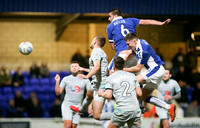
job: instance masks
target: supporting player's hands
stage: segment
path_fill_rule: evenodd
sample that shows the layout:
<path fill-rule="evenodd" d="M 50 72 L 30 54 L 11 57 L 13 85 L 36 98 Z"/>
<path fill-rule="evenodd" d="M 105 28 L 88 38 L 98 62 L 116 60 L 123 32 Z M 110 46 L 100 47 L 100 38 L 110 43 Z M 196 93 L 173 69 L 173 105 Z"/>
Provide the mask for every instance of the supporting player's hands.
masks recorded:
<path fill-rule="evenodd" d="M 54 79 L 57 81 L 55 82 L 59 82 L 60 80 L 60 76 L 57 74 Z"/>
<path fill-rule="evenodd" d="M 162 25 L 164 25 L 168 24 L 171 20 L 172 19 L 168 19 L 164 21 Z"/>
<path fill-rule="evenodd" d="M 165 95 L 167 96 L 164 96 L 165 100 L 169 100 L 173 98 L 169 95 Z"/>
<path fill-rule="evenodd" d="M 99 89 L 98 94 L 98 96 L 103 97 L 104 91 L 105 90 Z"/>
<path fill-rule="evenodd" d="M 78 70 L 82 72 L 83 70 L 84 72 L 84 68 L 83 67 L 79 67 Z"/>
<path fill-rule="evenodd" d="M 82 74 L 78 74 L 77 77 L 83 79 L 88 79 L 87 76 L 86 76 Z"/>

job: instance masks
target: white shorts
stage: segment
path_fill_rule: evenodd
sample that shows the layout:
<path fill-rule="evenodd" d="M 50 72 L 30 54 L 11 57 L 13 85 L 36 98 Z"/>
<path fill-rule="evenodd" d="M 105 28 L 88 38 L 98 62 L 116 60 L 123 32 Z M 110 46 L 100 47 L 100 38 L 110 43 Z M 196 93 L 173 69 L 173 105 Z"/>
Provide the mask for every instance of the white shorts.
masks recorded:
<path fill-rule="evenodd" d="M 159 66 L 158 66 L 153 69 L 149 71 L 150 70 L 147 70 L 141 73 L 141 74 L 144 78 L 146 82 L 146 84 L 144 84 L 144 88 L 149 88 L 147 89 L 152 90 L 157 89 L 163 79 L 163 78 L 165 74 L 165 70 L 163 66 L 161 65 Z"/>
<path fill-rule="evenodd" d="M 63 103 L 61 107 L 62 113 L 62 118 L 63 122 L 65 120 L 71 120 L 73 124 L 79 124 L 80 116 L 77 112 L 72 111 L 70 108 L 70 106 L 65 106 Z"/>
<path fill-rule="evenodd" d="M 156 107 L 156 112 L 160 119 L 161 120 L 165 119 L 169 119 L 170 117 L 170 115 L 166 109 L 158 107 Z"/>
<path fill-rule="evenodd" d="M 103 97 L 99 97 L 98 94 L 98 90 L 94 90 L 93 93 L 94 101 L 103 102 L 104 104 L 105 100 Z"/>

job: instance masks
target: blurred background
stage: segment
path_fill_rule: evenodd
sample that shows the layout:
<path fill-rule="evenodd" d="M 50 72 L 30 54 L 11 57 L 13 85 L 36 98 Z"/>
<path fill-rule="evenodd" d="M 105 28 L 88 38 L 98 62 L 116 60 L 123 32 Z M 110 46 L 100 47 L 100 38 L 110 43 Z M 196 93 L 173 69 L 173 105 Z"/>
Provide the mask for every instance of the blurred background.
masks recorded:
<path fill-rule="evenodd" d="M 8 120 L 3 117 L 25 117 L 25 122 L 32 122 L 26 127 L 42 127 L 42 125 L 54 122 L 50 127 L 62 127 L 60 118 L 50 118 L 53 117 L 60 117 L 60 114 L 56 115 L 58 110 L 51 109 L 54 104 L 60 105 L 63 97 L 56 97 L 54 93 L 54 84 L 55 86 L 54 76 L 58 73 L 63 77 L 70 74 L 69 65 L 72 60 L 76 60 L 80 61 L 83 67 L 88 67 L 88 57 L 91 51 L 89 47 L 94 37 L 98 35 L 106 36 L 107 42 L 103 49 L 108 56 L 109 62 L 115 54 L 115 51 L 111 50 L 107 37 L 106 28 L 109 23 L 108 18 L 108 11 L 113 8 L 119 8 L 122 12 L 124 18 L 131 17 L 142 19 L 153 19 L 161 21 L 171 18 L 170 24 L 163 26 L 143 26 L 137 27 L 137 34 L 139 38 L 144 39 L 150 44 L 165 63 L 165 67 L 171 69 L 173 77 L 180 84 L 182 91 L 182 97 L 178 103 L 182 111 L 181 117 L 183 118 L 188 116 L 197 117 L 193 120 L 199 119 L 200 87 L 200 6 L 200 0 L 169 0 L 165 1 L 151 0 L 64 0 L 0 0 L 0 64 L 1 68 L 0 85 L 0 104 L 2 121 L 6 124 Z M 30 41 L 33 45 L 33 52 L 26 56 L 21 54 L 18 49 L 19 44 L 23 41 Z M 13 103 L 19 112 L 18 115 L 9 115 L 7 109 Z M 187 115 L 187 109 L 190 105 L 194 107 L 196 111 L 194 115 Z M 42 121 L 47 123 L 39 123 L 35 125 L 34 120 L 28 120 L 29 117 L 46 119 Z M 34 114 L 29 102 L 33 102 L 39 106 Z M 153 126 L 160 121 L 157 119 L 153 119 L 145 124 Z M 100 127 L 99 122 L 93 120 L 91 127 L 95 124 Z M 13 122 L 18 122 L 20 119 L 13 119 Z M 83 119 L 83 122 L 88 121 Z"/>

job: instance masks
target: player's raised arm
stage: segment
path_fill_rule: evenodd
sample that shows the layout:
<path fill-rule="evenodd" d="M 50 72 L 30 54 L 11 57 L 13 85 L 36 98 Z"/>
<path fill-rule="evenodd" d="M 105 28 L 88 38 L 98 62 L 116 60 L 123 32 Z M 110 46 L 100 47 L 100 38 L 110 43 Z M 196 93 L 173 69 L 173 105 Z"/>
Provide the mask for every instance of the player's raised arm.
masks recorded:
<path fill-rule="evenodd" d="M 122 70 L 129 72 L 140 72 L 144 66 L 143 64 L 137 64 L 137 65 L 129 68 L 125 68 Z"/>
<path fill-rule="evenodd" d="M 87 79 L 91 77 L 97 73 L 100 69 L 101 67 L 100 60 L 95 60 L 94 62 L 94 66 L 92 70 L 88 73 L 86 77 Z"/>
<path fill-rule="evenodd" d="M 90 69 L 81 67 L 80 66 L 78 70 L 81 71 L 90 72 Z"/>
<path fill-rule="evenodd" d="M 163 22 L 155 20 L 147 19 L 149 20 L 141 19 L 139 23 L 139 25 L 163 25 L 168 24 L 171 20 L 172 19 L 168 19 Z"/>
<path fill-rule="evenodd" d="M 143 96 L 142 95 L 141 87 L 139 86 L 136 87 L 136 92 L 139 97 Z"/>
<path fill-rule="evenodd" d="M 102 97 L 106 99 L 111 99 L 112 97 L 112 90 L 111 89 L 107 89 L 104 93 L 104 91 L 100 89 L 98 92 L 98 96 Z"/>
<path fill-rule="evenodd" d="M 61 94 L 62 93 L 64 89 L 59 86 L 60 82 L 60 76 L 57 74 L 55 77 L 56 82 L 55 87 L 55 92 L 57 96 Z"/>

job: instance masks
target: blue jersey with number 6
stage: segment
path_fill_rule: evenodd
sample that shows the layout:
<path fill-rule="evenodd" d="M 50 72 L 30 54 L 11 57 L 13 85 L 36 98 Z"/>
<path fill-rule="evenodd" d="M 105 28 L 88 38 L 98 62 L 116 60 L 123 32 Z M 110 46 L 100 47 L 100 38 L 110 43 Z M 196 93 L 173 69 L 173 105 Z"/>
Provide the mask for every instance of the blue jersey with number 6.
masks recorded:
<path fill-rule="evenodd" d="M 134 18 L 127 18 L 123 19 L 120 15 L 119 17 L 113 19 L 113 20 L 107 27 L 107 32 L 108 38 L 110 43 L 115 43 L 115 49 L 117 53 L 118 53 L 124 50 L 129 49 L 127 46 L 125 41 L 123 40 L 126 35 L 130 32 L 136 34 L 136 26 L 139 25 L 140 19 Z"/>

